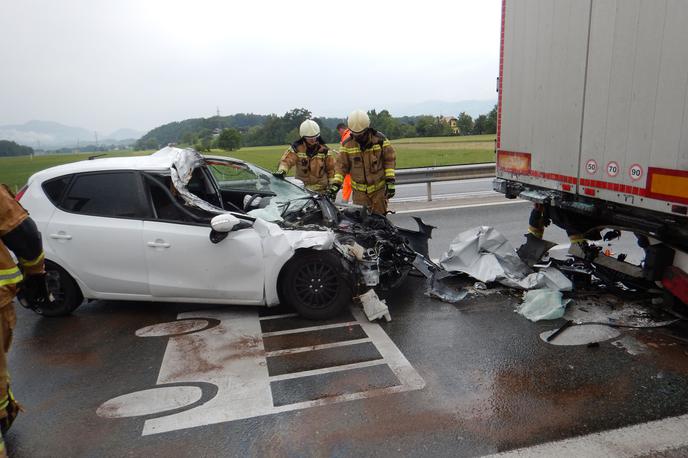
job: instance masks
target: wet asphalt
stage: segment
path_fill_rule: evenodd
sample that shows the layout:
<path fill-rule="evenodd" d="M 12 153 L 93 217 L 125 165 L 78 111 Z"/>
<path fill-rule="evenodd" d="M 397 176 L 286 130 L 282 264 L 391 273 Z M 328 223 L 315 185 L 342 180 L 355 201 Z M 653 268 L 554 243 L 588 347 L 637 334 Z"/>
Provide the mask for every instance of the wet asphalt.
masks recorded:
<path fill-rule="evenodd" d="M 556 346 L 544 342 L 539 335 L 563 324 L 563 320 L 532 323 L 513 312 L 520 295 L 496 286 L 484 291 L 471 290 L 468 298 L 453 306 L 424 296 L 424 279 L 412 277 L 398 289 L 385 295 L 393 321 L 369 327 L 350 312 L 325 323 L 308 322 L 295 317 L 265 318 L 291 311 L 234 307 L 224 308 L 185 304 L 94 302 L 82 305 L 70 318 L 43 318 L 20 308 L 10 365 L 15 394 L 25 408 L 6 438 L 11 457 L 95 456 L 391 456 L 475 456 L 511 450 L 688 413 L 688 333 L 681 323 L 662 329 L 621 330 L 621 337 L 591 346 Z M 291 410 L 217 422 L 178 429 L 143 436 L 145 423 L 168 414 L 201 409 L 218 394 L 218 387 L 178 372 L 177 378 L 199 387 L 202 396 L 190 404 L 166 411 L 122 418 L 106 418 L 95 413 L 109 399 L 158 386 L 162 363 L 171 353 L 171 337 L 137 337 L 136 330 L 176 320 L 181 312 L 202 315 L 226 311 L 253 319 L 259 338 L 244 343 L 246 352 L 232 353 L 237 359 L 258 360 L 270 380 L 267 385 L 273 407 Z M 495 207 L 465 209 L 449 231 L 443 228 L 430 246 L 435 254 L 461 229 L 489 222 L 510 238 L 519 238 L 529 207 L 513 204 L 508 211 L 495 211 Z M 223 370 L 209 365 L 209 349 L 194 346 L 179 364 L 193 374 Z M 388 355 L 395 352 L 376 332 L 381 329 L 411 368 L 395 368 Z M 643 350 L 635 353 L 613 343 L 625 336 Z M 401 371 L 410 371 L 422 378 L 422 387 L 407 383 Z M 452 216 L 434 211 L 423 215 L 438 223 Z M 472 286 L 472 279 L 451 280 L 456 287 Z M 223 339 L 226 335 L 218 331 L 212 338 Z M 662 456 L 682 456 L 678 450 Z"/>

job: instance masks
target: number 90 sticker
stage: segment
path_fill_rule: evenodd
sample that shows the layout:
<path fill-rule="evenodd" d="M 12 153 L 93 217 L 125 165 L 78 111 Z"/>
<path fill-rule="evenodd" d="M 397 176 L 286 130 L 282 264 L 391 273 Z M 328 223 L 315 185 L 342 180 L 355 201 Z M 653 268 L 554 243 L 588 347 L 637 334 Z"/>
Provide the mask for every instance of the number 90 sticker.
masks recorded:
<path fill-rule="evenodd" d="M 607 172 L 608 176 L 612 177 L 616 177 L 618 175 L 619 171 L 619 167 L 618 163 L 614 161 L 610 161 L 607 165 Z"/>
<path fill-rule="evenodd" d="M 629 174 L 630 178 L 634 181 L 636 181 L 642 178 L 643 174 L 643 168 L 638 164 L 634 164 L 630 167 L 629 172 Z"/>
<path fill-rule="evenodd" d="M 596 174 L 598 169 L 598 165 L 596 161 L 593 159 L 591 159 L 586 162 L 586 166 L 585 166 L 587 173 L 591 174 L 592 175 Z"/>

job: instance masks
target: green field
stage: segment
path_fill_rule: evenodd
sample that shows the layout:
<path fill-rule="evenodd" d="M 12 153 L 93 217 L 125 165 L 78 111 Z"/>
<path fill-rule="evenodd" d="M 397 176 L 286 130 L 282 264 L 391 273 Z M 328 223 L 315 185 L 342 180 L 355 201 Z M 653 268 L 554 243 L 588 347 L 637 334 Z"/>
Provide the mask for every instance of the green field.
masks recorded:
<path fill-rule="evenodd" d="M 397 168 L 403 168 L 488 162 L 494 161 L 494 135 L 483 135 L 479 136 L 445 137 L 410 138 L 391 141 L 397 151 Z M 5 183 L 15 190 L 25 184 L 30 175 L 45 168 L 86 159 L 93 154 L 68 154 L 27 157 L 18 157 L 0 158 L 0 183 Z M 247 147 L 229 153 L 219 150 L 213 150 L 212 154 L 229 156 L 248 161 L 268 169 L 276 169 L 280 157 L 286 146 Z M 107 157 L 150 154 L 151 151 L 142 151 L 132 152 L 112 151 Z M 339 145 L 329 145 L 336 150 Z"/>

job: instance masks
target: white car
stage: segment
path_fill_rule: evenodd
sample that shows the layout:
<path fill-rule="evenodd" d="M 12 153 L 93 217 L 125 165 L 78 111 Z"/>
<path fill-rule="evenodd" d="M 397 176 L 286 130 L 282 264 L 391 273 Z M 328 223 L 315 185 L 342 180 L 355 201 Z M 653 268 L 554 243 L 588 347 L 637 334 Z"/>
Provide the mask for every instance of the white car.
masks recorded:
<path fill-rule="evenodd" d="M 33 175 L 17 197 L 37 224 L 43 236 L 49 287 L 56 300 L 52 306 L 37 311 L 45 315 L 68 315 L 86 299 L 186 302 L 272 306 L 285 301 L 306 318 L 323 319 L 339 313 L 360 286 L 392 287 L 403 280 L 418 255 L 411 244 L 426 252 L 430 229 L 421 225 L 421 232 L 397 229 L 385 218 L 354 207 L 341 211 L 330 202 L 247 162 L 223 157 L 203 157 L 194 151 L 168 147 L 149 156 L 93 159 L 47 169 Z"/>

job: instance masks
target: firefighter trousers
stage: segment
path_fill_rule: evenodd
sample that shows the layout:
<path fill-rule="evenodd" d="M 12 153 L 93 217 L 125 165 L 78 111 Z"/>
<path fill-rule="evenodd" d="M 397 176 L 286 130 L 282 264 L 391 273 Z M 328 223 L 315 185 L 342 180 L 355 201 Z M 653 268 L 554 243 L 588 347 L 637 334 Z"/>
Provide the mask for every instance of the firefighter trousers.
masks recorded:
<path fill-rule="evenodd" d="M 374 192 L 369 194 L 364 192 L 353 189 L 353 203 L 359 205 L 366 205 L 372 213 L 386 215 L 387 211 L 388 201 L 385 188 L 383 188 Z"/>

